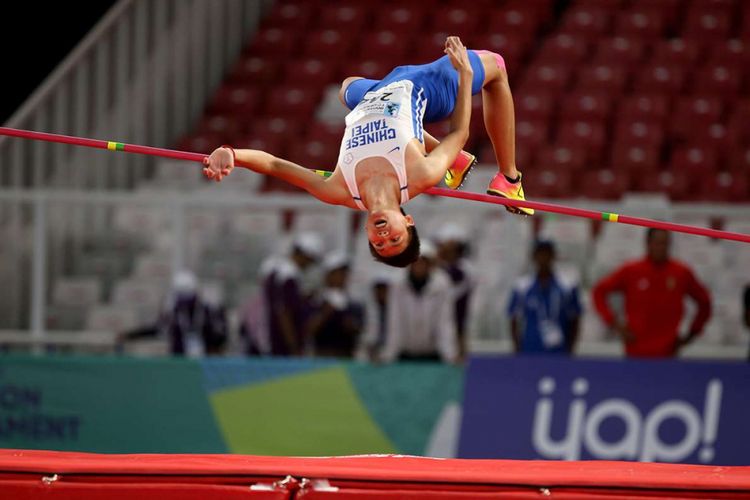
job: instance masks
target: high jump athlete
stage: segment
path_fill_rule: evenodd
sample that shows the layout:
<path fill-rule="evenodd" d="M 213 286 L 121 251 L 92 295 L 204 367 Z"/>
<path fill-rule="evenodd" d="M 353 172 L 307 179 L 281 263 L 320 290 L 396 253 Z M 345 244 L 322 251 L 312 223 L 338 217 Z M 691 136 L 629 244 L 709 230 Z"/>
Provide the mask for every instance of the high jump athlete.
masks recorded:
<path fill-rule="evenodd" d="M 343 83 L 339 97 L 352 111 L 346 116 L 346 126 L 335 171 L 326 179 L 308 169 L 258 150 L 235 150 L 227 146 L 218 147 L 205 161 L 204 175 L 219 182 L 229 174 L 235 165 L 279 178 L 304 189 L 323 202 L 368 211 L 365 227 L 372 255 L 378 260 L 392 266 L 405 267 L 419 257 L 419 241 L 413 218 L 402 211 L 401 205 L 445 179 L 448 186 L 457 189 L 476 160 L 462 149 L 468 139 L 471 110 L 471 95 L 482 90 L 485 124 L 494 146 L 500 169 L 488 187 L 488 193 L 515 199 L 523 199 L 520 174 L 515 167 L 513 105 L 503 61 L 499 55 L 486 51 L 467 51 L 458 37 L 448 37 L 445 44 L 445 56 L 429 64 L 397 67 L 379 81 L 350 76 Z M 436 121 L 451 116 L 450 133 L 440 143 L 423 131 L 422 120 Z M 531 209 L 516 209 L 526 214 L 533 214 Z"/>

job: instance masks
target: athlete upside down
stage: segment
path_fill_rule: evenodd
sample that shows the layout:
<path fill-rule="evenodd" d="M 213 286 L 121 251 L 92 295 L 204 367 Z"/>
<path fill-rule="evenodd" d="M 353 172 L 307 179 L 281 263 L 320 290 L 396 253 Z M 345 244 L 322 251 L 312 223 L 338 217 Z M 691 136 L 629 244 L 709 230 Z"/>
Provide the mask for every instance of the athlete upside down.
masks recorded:
<path fill-rule="evenodd" d="M 514 199 L 524 199 L 520 173 L 515 164 L 513 104 L 504 63 L 500 55 L 485 51 L 466 50 L 458 37 L 447 37 L 445 45 L 445 56 L 429 64 L 397 67 L 380 81 L 354 77 L 345 78 L 340 91 L 340 99 L 351 111 L 346 118 L 346 126 L 335 171 L 330 177 L 324 178 L 306 168 L 258 150 L 218 148 L 205 160 L 204 175 L 219 182 L 229 174 L 235 165 L 279 178 L 304 189 L 323 202 L 367 211 L 366 230 L 372 254 L 378 261 L 403 268 L 419 257 L 419 240 L 413 218 L 402 211 L 401 206 L 445 178 L 447 186 L 457 190 L 476 161 L 474 156 L 462 150 L 469 136 L 472 94 L 482 92 L 484 121 L 495 151 L 499 170 L 488 187 L 488 193 Z M 440 142 L 423 131 L 423 122 L 439 121 L 449 116 L 451 125 L 449 134 Z M 519 208 L 510 210 L 532 215 L 533 209 Z"/>

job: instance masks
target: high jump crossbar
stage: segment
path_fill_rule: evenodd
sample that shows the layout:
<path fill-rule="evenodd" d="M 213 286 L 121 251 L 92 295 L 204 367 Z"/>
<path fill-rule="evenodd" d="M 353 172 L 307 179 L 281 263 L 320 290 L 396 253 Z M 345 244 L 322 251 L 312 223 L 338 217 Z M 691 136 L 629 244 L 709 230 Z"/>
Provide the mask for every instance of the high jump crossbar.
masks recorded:
<path fill-rule="evenodd" d="M 550 213 L 639 226 L 697 235 L 720 239 L 750 243 L 750 235 L 739 233 L 651 219 L 585 209 L 529 200 L 513 200 L 485 194 L 433 187 L 424 192 L 429 195 L 462 199 L 492 204 L 514 207 L 523 207 Z M 4 127 L 0 127 L 0 136 L 8 136 L 48 142 L 60 143 L 119 152 L 125 152 L 202 163 L 208 155 L 201 153 L 189 152 L 117 142 Z M 329 176 L 332 172 L 323 170 L 313 170 L 320 175 Z"/>

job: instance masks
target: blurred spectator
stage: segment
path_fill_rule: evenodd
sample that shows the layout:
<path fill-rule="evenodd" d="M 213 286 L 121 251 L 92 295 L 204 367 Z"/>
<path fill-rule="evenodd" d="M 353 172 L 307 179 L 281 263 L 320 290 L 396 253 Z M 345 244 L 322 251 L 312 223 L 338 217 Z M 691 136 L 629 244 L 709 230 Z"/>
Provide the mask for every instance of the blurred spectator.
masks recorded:
<path fill-rule="evenodd" d="M 348 257 L 341 253 L 332 253 L 324 259 L 322 265 L 324 275 L 322 288 L 313 300 L 311 315 L 307 323 L 307 334 L 312 343 L 316 355 L 334 357 L 352 357 L 363 327 L 364 313 L 362 305 L 351 297 L 347 289 L 349 279 L 350 265 Z"/>
<path fill-rule="evenodd" d="M 389 292 L 392 279 L 389 273 L 381 269 L 370 281 L 370 293 L 366 300 L 365 331 L 362 337 L 357 354 L 357 358 L 361 361 L 371 361 L 377 359 L 377 354 L 384 346 L 386 337 L 388 316 L 387 312 Z"/>
<path fill-rule="evenodd" d="M 203 339 L 205 353 L 211 355 L 221 354 L 223 351 L 228 339 L 228 325 L 227 314 L 222 291 L 217 285 L 205 286 L 200 294 L 203 300 L 204 312 Z"/>
<path fill-rule="evenodd" d="M 624 341 L 627 355 L 641 357 L 671 357 L 701 333 L 711 314 L 711 303 L 709 293 L 686 265 L 670 257 L 670 234 L 663 230 L 649 229 L 646 234 L 647 255 L 643 259 L 627 263 L 602 279 L 593 289 L 593 297 L 595 305 L 604 322 L 618 333 Z M 696 302 L 698 309 L 686 336 L 680 337 L 678 329 L 684 313 L 683 299 L 686 295 Z M 608 297 L 615 292 L 623 293 L 625 300 L 625 318 L 618 319 L 607 303 Z"/>
<path fill-rule="evenodd" d="M 272 258 L 265 263 L 264 298 L 267 314 L 269 354 L 280 356 L 299 355 L 303 354 L 303 330 L 310 311 L 309 299 L 304 294 L 302 288 L 303 273 L 318 261 L 323 251 L 323 244 L 319 236 L 313 233 L 300 233 L 293 241 L 289 257 Z"/>
<path fill-rule="evenodd" d="M 385 344 L 381 354 L 381 361 L 390 362 L 397 360 L 441 360 L 448 363 L 457 363 L 459 358 L 455 326 L 453 299 L 450 278 L 436 264 L 436 249 L 428 240 L 421 243 L 421 255 L 392 286 L 389 296 L 387 331 Z"/>
<path fill-rule="evenodd" d="M 190 271 L 181 271 L 175 275 L 171 292 L 167 299 L 161 319 L 160 330 L 165 333 L 169 341 L 171 353 L 177 355 L 200 356 L 206 354 L 214 354 L 220 351 L 227 339 L 227 322 L 218 292 L 214 293 L 209 292 L 209 302 L 214 302 L 209 305 L 199 292 L 196 277 Z"/>
<path fill-rule="evenodd" d="M 744 322 L 746 326 L 750 329 L 750 285 L 747 285 L 744 291 L 744 310 L 743 308 L 744 314 Z M 750 361 L 750 353 L 748 358 Z"/>
<path fill-rule="evenodd" d="M 474 274 L 470 264 L 466 258 L 469 250 L 468 244 L 469 240 L 468 235 L 462 227 L 456 224 L 445 224 L 436 236 L 438 261 L 441 267 L 449 276 L 453 285 L 455 327 L 458 340 L 460 354 L 462 358 L 466 351 L 466 327 L 470 310 L 470 298 L 474 283 Z"/>
<path fill-rule="evenodd" d="M 537 241 L 534 247 L 532 257 L 535 267 L 535 274 L 525 276 L 518 279 L 513 288 L 508 306 L 508 312 L 511 322 L 511 332 L 516 352 L 525 353 L 572 353 L 577 339 L 581 309 L 577 285 L 554 270 L 555 248 L 551 241 Z"/>

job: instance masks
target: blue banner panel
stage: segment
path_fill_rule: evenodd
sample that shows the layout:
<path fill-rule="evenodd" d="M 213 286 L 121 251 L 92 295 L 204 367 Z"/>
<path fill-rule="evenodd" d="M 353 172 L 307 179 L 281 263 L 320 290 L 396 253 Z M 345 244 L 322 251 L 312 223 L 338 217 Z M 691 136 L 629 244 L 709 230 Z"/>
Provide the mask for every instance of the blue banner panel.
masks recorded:
<path fill-rule="evenodd" d="M 470 362 L 466 379 L 459 456 L 466 458 L 544 459 L 567 460 L 595 459 L 733 465 L 750 465 L 750 365 L 742 363 L 691 362 L 668 360 L 586 360 L 557 357 L 498 357 L 474 357 Z"/>

